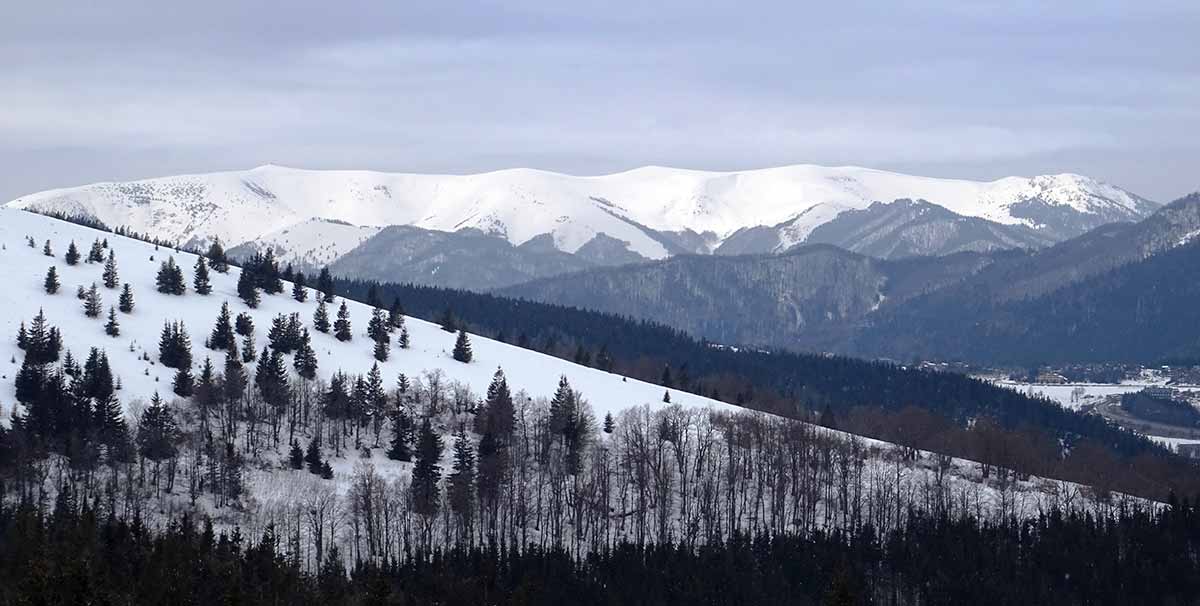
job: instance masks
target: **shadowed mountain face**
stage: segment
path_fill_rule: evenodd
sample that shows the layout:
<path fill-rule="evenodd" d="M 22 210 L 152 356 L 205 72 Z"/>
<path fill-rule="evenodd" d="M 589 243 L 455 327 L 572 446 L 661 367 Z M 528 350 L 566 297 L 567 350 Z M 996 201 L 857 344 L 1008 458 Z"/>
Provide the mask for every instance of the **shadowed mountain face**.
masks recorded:
<path fill-rule="evenodd" d="M 592 270 L 501 289 L 500 294 L 597 310 L 660 322 L 718 342 L 755 344 L 797 348 L 812 347 L 829 340 L 885 304 L 894 304 L 961 278 L 992 261 L 988 255 L 966 253 L 944 258 L 925 258 L 900 261 L 883 261 L 823 245 L 801 247 L 781 255 L 713 256 L 680 256 L 664 261 L 624 267 Z"/>
<path fill-rule="evenodd" d="M 1171 283 L 1172 270 L 1186 282 L 1193 240 L 1200 238 L 1200 194 L 1175 201 L 1142 222 L 1106 225 L 1084 235 L 1037 252 L 1019 251 L 967 252 L 938 257 L 923 256 L 881 260 L 823 245 L 801 246 L 783 255 L 685 256 L 638 266 L 583 272 L 506 288 L 501 292 L 534 300 L 602 310 L 656 321 L 720 342 L 845 352 L 867 357 L 964 359 L 984 362 L 1029 363 L 1050 360 L 1098 360 L 1155 361 L 1166 357 L 1191 355 L 1190 340 L 1200 339 L 1200 326 L 1175 330 L 1173 318 L 1191 317 L 1174 311 L 1195 301 L 1186 285 Z M 908 217 L 890 207 L 875 208 L 876 215 L 903 219 L 890 221 L 887 251 L 895 252 L 928 225 L 946 225 L 939 211 L 910 202 Z M 1011 235 L 966 221 L 960 234 L 984 234 L 986 238 L 964 237 L 960 242 L 988 242 Z M 870 209 L 813 234 L 833 237 L 838 229 L 867 221 Z M 1146 334 L 1173 332 L 1169 337 L 1149 339 Z"/>

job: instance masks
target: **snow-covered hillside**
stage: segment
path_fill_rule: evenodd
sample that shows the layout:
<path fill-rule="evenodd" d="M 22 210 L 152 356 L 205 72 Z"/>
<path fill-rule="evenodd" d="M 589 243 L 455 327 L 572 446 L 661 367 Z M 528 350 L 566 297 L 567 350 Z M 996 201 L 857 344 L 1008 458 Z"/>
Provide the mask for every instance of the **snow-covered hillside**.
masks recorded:
<path fill-rule="evenodd" d="M 611 175 L 583 177 L 520 168 L 473 175 L 394 174 L 362 171 L 315 171 L 266 166 L 244 171 L 178 176 L 123 183 L 104 183 L 32 194 L 10 202 L 13 207 L 91 216 L 105 223 L 184 242 L 220 237 L 230 247 L 264 238 L 281 247 L 285 261 L 299 260 L 317 250 L 342 250 L 347 226 L 311 220 L 331 219 L 361 226 L 409 225 L 442 232 L 473 228 L 504 237 L 515 246 L 549 233 L 558 249 L 572 254 L 602 234 L 625 243 L 629 250 L 644 258 L 659 259 L 678 251 L 664 233 L 686 235 L 690 252 L 711 252 L 739 230 L 763 226 L 778 230 L 777 251 L 802 242 L 814 228 L 851 209 L 862 209 L 877 201 L 888 203 L 900 198 L 924 199 L 961 215 L 1043 230 L 1062 238 L 1103 222 L 1139 219 L 1153 210 L 1157 205 L 1116 187 L 1074 174 L 1006 178 L 987 182 L 919 177 L 863 168 L 800 165 L 738 172 L 714 172 L 648 167 Z M 303 243 L 277 235 L 304 223 Z"/>
<path fill-rule="evenodd" d="M 248 313 L 254 320 L 259 349 L 266 344 L 266 331 L 275 315 L 297 312 L 306 323 L 311 322 L 316 296 L 302 304 L 285 295 L 265 296 L 257 309 L 249 309 L 236 297 L 237 268 L 226 275 L 212 272 L 213 293 L 205 297 L 190 291 L 183 297 L 156 293 L 155 277 L 161 262 L 172 256 L 189 277 L 196 257 L 42 216 L 10 209 L 0 209 L 0 284 L 0 307 L 6 311 L 0 319 L 0 359 L 6 368 L 0 373 L 0 400 L 6 420 L 15 402 L 13 379 L 23 356 L 14 339 L 21 321 L 27 322 L 42 309 L 49 323 L 62 329 L 65 349 L 82 359 L 92 346 L 106 349 L 115 374 L 124 386 L 118 395 L 127 408 L 148 400 L 155 391 L 169 397 L 174 370 L 157 363 L 159 338 L 165 321 L 183 320 L 191 337 L 197 364 L 209 355 L 218 366 L 224 355 L 204 348 L 202 344 L 214 324 L 222 302 L 228 301 L 234 313 Z M 429 322 L 410 317 L 406 322 L 412 339 L 409 350 L 394 347 L 388 361 L 379 365 L 390 383 L 401 373 L 418 379 L 425 371 L 443 370 L 446 380 L 462 382 L 478 394 L 485 392 L 497 367 L 503 369 L 514 389 L 523 389 L 532 397 L 551 397 L 561 376 L 566 376 L 574 388 L 582 392 L 598 416 L 646 403 L 662 405 L 663 388 L 480 337 L 473 338 L 474 361 L 466 365 L 450 359 L 456 336 Z M 66 265 L 62 256 L 71 240 L 85 252 L 96 238 L 107 238 L 117 260 L 121 282 L 132 284 L 136 305 L 132 314 L 118 314 L 122 334 L 115 338 L 105 335 L 105 318 L 87 319 L 75 294 L 77 287 L 101 283 L 102 264 Z M 319 357 L 319 377 L 326 380 L 337 370 L 363 374 L 374 362 L 372 345 L 365 334 L 371 311 L 367 306 L 350 301 L 349 306 L 355 339 L 344 344 L 329 334 L 312 331 L 313 347 Z M 737 410 L 733 406 L 685 393 L 672 394 L 672 403 Z M 46 295 L 42 283 L 50 265 L 57 267 L 62 287 L 58 294 Z M 117 303 L 118 291 L 101 288 L 105 313 Z M 55 258 L 44 256 L 42 246 L 49 239 Z M 36 239 L 36 248 L 27 247 L 27 236 Z M 147 351 L 151 361 L 141 359 Z"/>

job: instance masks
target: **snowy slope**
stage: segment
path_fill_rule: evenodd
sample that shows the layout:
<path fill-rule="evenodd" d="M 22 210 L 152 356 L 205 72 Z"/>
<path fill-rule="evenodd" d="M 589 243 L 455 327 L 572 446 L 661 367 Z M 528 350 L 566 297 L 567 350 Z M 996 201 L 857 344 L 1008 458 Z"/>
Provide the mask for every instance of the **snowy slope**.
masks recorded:
<path fill-rule="evenodd" d="M 811 230 L 849 209 L 864 209 L 876 200 L 887 203 L 899 198 L 925 199 L 961 215 L 1060 233 L 1077 232 L 1080 225 L 1142 218 L 1157 205 L 1116 187 L 1074 174 L 1008 178 L 987 182 L 919 177 L 863 168 L 800 165 L 738 172 L 714 172 L 648 167 L 605 176 L 583 177 L 520 168 L 474 175 L 395 174 L 361 171 L 314 171 L 268 166 L 243 171 L 168 177 L 123 183 L 104 183 L 32 194 L 8 203 L 14 207 L 92 216 L 112 226 L 125 225 L 137 231 L 186 242 L 218 236 L 231 247 L 319 218 L 370 226 L 405 225 L 440 231 L 474 228 L 504 237 L 515 246 L 548 232 L 559 250 L 573 253 L 601 233 L 627 243 L 629 250 L 652 260 L 670 255 L 669 249 L 648 230 L 715 235 L 707 239 L 711 250 L 736 231 L 757 226 L 781 226 L 780 251 L 803 241 Z M 336 224 L 308 224 L 306 238 L 315 243 L 338 240 L 345 230 Z M 1033 202 L 1042 210 L 1035 213 L 1025 208 Z"/>
<path fill-rule="evenodd" d="M 28 322 L 42 307 L 50 324 L 62 329 L 65 349 L 83 359 L 92 345 L 104 348 L 124 388 L 118 395 L 127 409 L 147 400 L 156 391 L 169 398 L 174 371 L 157 363 L 159 337 L 164 321 L 184 320 L 191 338 L 197 366 L 210 354 L 217 364 L 224 356 L 202 347 L 223 301 L 229 301 L 232 313 L 247 312 L 254 318 L 258 348 L 266 345 L 266 332 L 276 314 L 296 312 L 310 325 L 316 297 L 300 304 L 284 294 L 264 297 L 258 309 L 249 309 L 236 297 L 236 267 L 227 276 L 212 272 L 214 292 L 205 298 L 190 291 L 190 276 L 195 257 L 53 219 L 11 209 L 0 209 L 0 283 L 7 285 L 0 293 L 0 335 L 0 401 L 6 422 L 15 402 L 13 379 L 23 356 L 14 341 L 20 321 Z M 394 346 L 389 361 L 380 365 L 389 386 L 401 372 L 415 378 L 425 371 L 441 369 L 448 380 L 466 383 L 478 394 L 484 394 L 495 370 L 501 366 L 514 390 L 525 389 L 534 398 L 553 395 L 559 375 L 566 375 L 573 386 L 582 392 L 598 416 L 646 403 L 661 407 L 663 388 L 479 337 L 472 338 L 474 361 L 464 365 L 449 357 L 456 337 L 433 324 L 411 317 L 407 320 L 413 346 L 405 351 Z M 76 286 L 101 282 L 101 264 L 66 265 L 61 257 L 72 239 L 85 251 L 94 239 L 106 237 L 115 253 L 121 281 L 132 284 L 136 305 L 132 315 L 118 314 L 122 333 L 115 339 L 104 334 L 104 319 L 87 319 L 75 294 Z M 349 303 L 355 339 L 345 344 L 326 334 L 312 331 L 313 347 L 320 359 L 319 377 L 326 379 L 339 368 L 353 374 L 365 373 L 374 362 L 371 344 L 365 335 L 370 309 L 363 304 Z M 155 277 L 159 264 L 172 255 L 189 281 L 189 293 L 180 298 L 155 292 Z M 672 393 L 672 401 L 684 405 L 711 406 L 734 411 L 738 408 L 687 393 Z M 41 286 L 48 266 L 57 265 L 63 289 L 56 295 L 46 295 Z M 119 294 L 101 287 L 106 313 Z M 41 246 L 49 238 L 57 258 L 43 256 Z M 35 237 L 37 248 L 26 246 L 26 235 Z M 154 364 L 140 359 L 143 352 L 149 352 Z"/>

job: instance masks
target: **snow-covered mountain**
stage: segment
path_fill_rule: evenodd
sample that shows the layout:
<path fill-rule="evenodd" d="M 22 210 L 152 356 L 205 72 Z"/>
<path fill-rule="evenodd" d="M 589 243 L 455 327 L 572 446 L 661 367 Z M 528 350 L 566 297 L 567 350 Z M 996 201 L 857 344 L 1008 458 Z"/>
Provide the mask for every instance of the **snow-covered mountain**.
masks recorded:
<path fill-rule="evenodd" d="M 268 166 L 242 171 L 169 177 L 122 183 L 103 183 L 28 195 L 8 203 L 11 207 L 89 216 L 108 224 L 186 243 L 200 243 L 219 236 L 228 248 L 252 242 L 272 244 L 286 261 L 328 264 L 384 226 L 401 225 L 442 232 L 476 229 L 516 246 L 546 238 L 558 252 L 589 252 L 603 244 L 608 259 L 661 259 L 677 253 L 712 253 L 734 238 L 743 249 L 750 229 L 756 234 L 748 252 L 780 252 L 805 241 L 813 230 L 844 213 L 903 198 L 922 199 L 962 216 L 1031 229 L 1054 241 L 1074 236 L 1103 223 L 1141 219 L 1158 205 L 1117 187 L 1074 174 L 1006 178 L 987 182 L 919 177 L 863 168 L 798 165 L 737 172 L 714 172 L 648 167 L 605 176 L 581 177 L 523 168 L 471 175 L 428 175 L 349 171 L 314 171 Z M 614 241 L 626 251 L 612 251 Z"/>

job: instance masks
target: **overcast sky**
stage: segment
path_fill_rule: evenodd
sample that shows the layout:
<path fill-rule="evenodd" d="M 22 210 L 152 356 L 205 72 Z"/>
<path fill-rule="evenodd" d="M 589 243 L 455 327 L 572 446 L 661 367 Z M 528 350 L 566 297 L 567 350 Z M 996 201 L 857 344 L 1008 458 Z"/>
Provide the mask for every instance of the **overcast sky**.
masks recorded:
<path fill-rule="evenodd" d="M 102 2 L 6 2 L 0 13 L 0 201 L 50 187 L 275 164 L 305 167 L 460 173 L 524 166 L 595 175 L 650 164 L 725 170 L 797 163 L 852 164 L 928 175 L 989 179 L 1012 175 L 1078 171 L 1163 202 L 1200 188 L 1200 2 L 908 2 L 902 9 L 889 2 L 753 2 L 548 0 L 457 3 L 398 0 L 362 3 L 341 0 Z"/>

